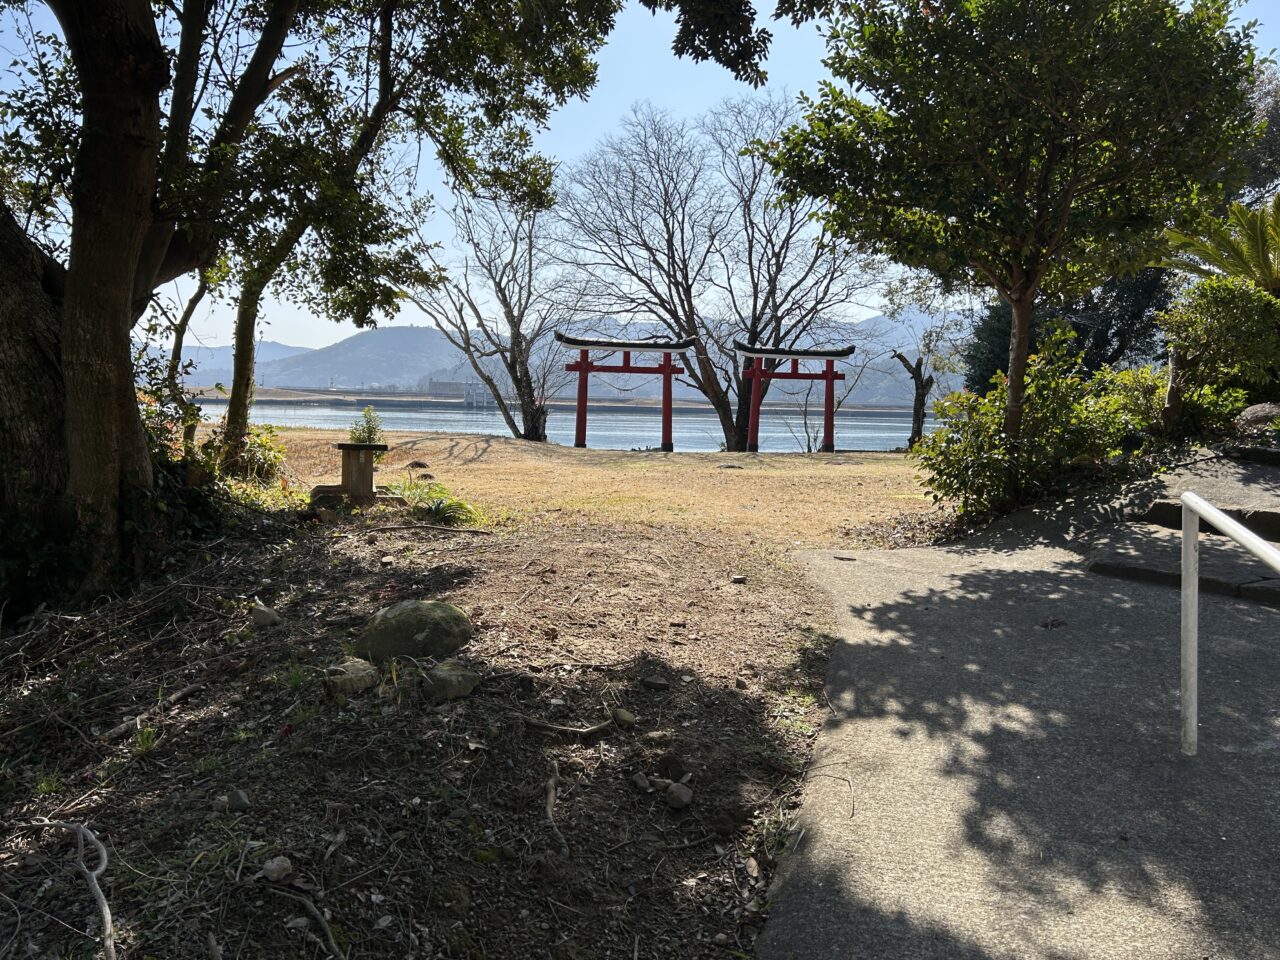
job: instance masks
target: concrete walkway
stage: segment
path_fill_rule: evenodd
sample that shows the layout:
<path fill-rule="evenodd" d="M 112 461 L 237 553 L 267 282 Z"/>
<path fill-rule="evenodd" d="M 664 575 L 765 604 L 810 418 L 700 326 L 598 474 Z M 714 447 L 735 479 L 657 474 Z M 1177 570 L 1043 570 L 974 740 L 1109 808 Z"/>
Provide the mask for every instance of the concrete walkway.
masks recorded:
<path fill-rule="evenodd" d="M 820 736 L 795 851 L 782 860 L 758 954 L 764 960 L 1039 960 L 1211 960 L 1280 958 L 1280 610 L 1235 599 L 1202 598 L 1201 756 L 1183 761 L 1178 746 L 1178 593 L 1168 587 L 1114 580 L 1085 573 L 1079 557 L 1024 529 L 1016 539 L 975 548 L 929 548 L 806 556 L 814 577 L 828 588 L 839 610 L 843 640 L 833 657 L 828 692 L 835 714 Z"/>

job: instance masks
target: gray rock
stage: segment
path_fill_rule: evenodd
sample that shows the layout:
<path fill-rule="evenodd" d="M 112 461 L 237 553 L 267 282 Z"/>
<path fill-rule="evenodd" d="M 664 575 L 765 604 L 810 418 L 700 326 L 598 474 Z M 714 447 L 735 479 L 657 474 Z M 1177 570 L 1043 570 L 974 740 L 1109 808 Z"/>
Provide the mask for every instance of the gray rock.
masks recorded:
<path fill-rule="evenodd" d="M 671 783 L 664 792 L 667 805 L 673 809 L 682 809 L 689 806 L 693 799 L 693 790 L 684 783 Z"/>
<path fill-rule="evenodd" d="M 273 609 L 263 604 L 256 599 L 250 613 L 252 622 L 256 625 L 264 627 L 278 625 L 281 621 L 281 616 Z"/>
<path fill-rule="evenodd" d="M 252 804 L 247 794 L 242 790 L 233 790 L 227 796 L 227 809 L 232 812 L 245 812 L 251 809 Z"/>
<path fill-rule="evenodd" d="M 286 856 L 277 856 L 266 861 L 263 866 L 262 873 L 265 878 L 273 882 L 277 882 L 286 878 L 294 871 L 291 862 Z"/>
<path fill-rule="evenodd" d="M 612 717 L 615 724 L 621 729 L 629 729 L 635 726 L 636 718 L 634 714 L 627 710 L 621 707 L 612 709 Z"/>
<path fill-rule="evenodd" d="M 731 583 L 740 585 L 742 584 L 746 584 L 748 580 L 747 576 L 743 575 L 735 575 L 731 577 Z"/>
<path fill-rule="evenodd" d="M 1239 414 L 1236 419 L 1236 426 L 1243 430 L 1250 430 L 1268 427 L 1274 421 L 1280 418 L 1280 403 L 1260 403 L 1248 407 Z"/>
<path fill-rule="evenodd" d="M 670 687 L 670 682 L 666 678 L 659 675 L 653 675 L 641 679 L 641 685 L 648 689 L 658 691 L 667 691 Z"/>
<path fill-rule="evenodd" d="M 641 772 L 636 772 L 630 779 L 633 786 L 640 792 L 648 792 L 651 787 L 649 779 Z"/>
<path fill-rule="evenodd" d="M 367 623 L 353 645 L 353 652 L 375 663 L 383 663 L 397 657 L 436 659 L 448 656 L 466 644 L 473 636 L 473 627 L 467 615 L 455 605 L 438 601 L 407 600 L 379 610 Z"/>
<path fill-rule="evenodd" d="M 429 699 L 439 702 L 452 700 L 467 696 L 474 691 L 481 681 L 481 677 L 456 661 L 448 660 L 429 668 L 422 681 L 424 693 Z"/>
<path fill-rule="evenodd" d="M 357 658 L 348 658 L 339 664 L 328 667 L 325 672 L 325 681 L 329 688 L 335 692 L 347 695 L 362 692 L 377 686 L 380 681 L 379 670 L 369 661 Z"/>
<path fill-rule="evenodd" d="M 393 566 L 394 562 L 394 558 L 390 555 L 386 555 L 380 558 L 380 562 L 383 567 L 389 567 Z"/>

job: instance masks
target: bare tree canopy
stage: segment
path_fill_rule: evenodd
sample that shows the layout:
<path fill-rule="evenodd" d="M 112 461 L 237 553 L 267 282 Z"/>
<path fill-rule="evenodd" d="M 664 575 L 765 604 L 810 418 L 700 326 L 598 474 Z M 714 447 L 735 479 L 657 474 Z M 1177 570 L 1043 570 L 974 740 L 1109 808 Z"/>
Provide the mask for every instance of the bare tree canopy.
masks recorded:
<path fill-rule="evenodd" d="M 548 215 L 536 208 L 486 200 L 459 200 L 452 213 L 459 245 L 466 251 L 458 264 L 433 263 L 439 273 L 449 277 L 445 283 L 411 291 L 410 296 L 454 347 L 464 353 L 477 377 L 486 385 L 514 438 L 546 441 L 547 399 L 567 381 L 558 353 L 550 345 L 554 329 L 572 326 L 579 306 L 549 248 Z"/>
<path fill-rule="evenodd" d="M 774 139 L 795 117 L 795 107 L 780 95 L 729 100 L 695 123 L 680 121 L 645 104 L 636 108 L 617 133 L 560 175 L 558 208 L 565 256 L 581 277 L 591 313 L 631 324 L 657 326 L 676 338 L 696 338 L 690 383 L 708 398 L 719 419 L 728 450 L 745 449 L 750 389 L 731 346 L 735 339 L 754 345 L 785 348 L 859 339 L 851 320 L 856 307 L 878 281 L 871 259 L 848 246 L 828 242 L 814 222 L 811 202 L 781 203 L 779 187 L 765 160 L 748 147 Z"/>

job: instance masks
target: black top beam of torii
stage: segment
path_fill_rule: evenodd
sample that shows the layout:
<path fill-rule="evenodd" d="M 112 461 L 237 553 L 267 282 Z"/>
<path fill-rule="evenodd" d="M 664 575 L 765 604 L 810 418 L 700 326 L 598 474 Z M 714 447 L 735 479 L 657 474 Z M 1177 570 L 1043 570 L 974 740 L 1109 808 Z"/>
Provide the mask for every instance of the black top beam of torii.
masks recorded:
<path fill-rule="evenodd" d="M 615 351 L 674 353 L 682 353 L 692 348 L 697 343 L 696 338 L 691 337 L 680 340 L 655 340 L 633 341 L 582 338 L 569 335 L 555 330 L 554 335 L 556 340 L 565 346 L 576 349 L 603 349 Z"/>
<path fill-rule="evenodd" d="M 856 351 L 856 345 L 851 345 L 841 348 L 815 349 L 804 349 L 755 346 L 734 340 L 734 349 L 740 356 L 773 359 L 846 359 Z"/>

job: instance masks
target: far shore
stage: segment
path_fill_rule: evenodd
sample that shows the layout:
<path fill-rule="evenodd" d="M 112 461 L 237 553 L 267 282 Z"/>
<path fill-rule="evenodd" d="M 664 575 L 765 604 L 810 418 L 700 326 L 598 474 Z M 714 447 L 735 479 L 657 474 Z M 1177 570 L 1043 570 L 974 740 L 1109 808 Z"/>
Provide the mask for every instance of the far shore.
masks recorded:
<path fill-rule="evenodd" d="M 342 390 L 323 390 L 271 387 L 256 387 L 254 393 L 254 403 L 265 406 L 360 406 L 369 405 L 390 409 L 420 410 L 437 409 L 459 410 L 477 408 L 458 397 L 434 396 L 430 394 Z M 619 412 L 653 409 L 660 407 L 659 398 L 610 398 L 589 398 L 590 409 Z M 910 406 L 858 404 L 844 403 L 838 412 L 845 415 L 900 417 L 911 412 Z M 226 402 L 225 394 L 212 386 L 191 386 L 187 392 L 191 398 L 202 403 L 217 404 Z M 683 411 L 702 410 L 712 413 L 710 406 L 703 400 L 675 400 L 672 408 Z M 573 410 L 577 406 L 574 398 L 557 397 L 550 400 L 547 407 L 554 410 Z M 765 405 L 774 410 L 803 410 L 803 404 L 766 400 Z M 821 399 L 810 402 L 810 412 L 821 411 Z"/>

